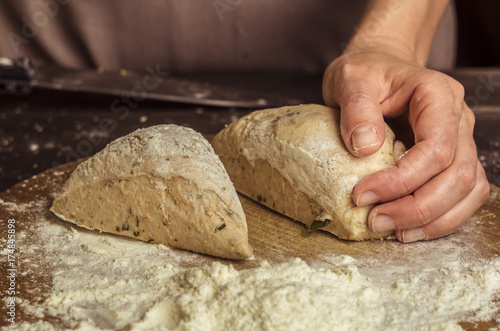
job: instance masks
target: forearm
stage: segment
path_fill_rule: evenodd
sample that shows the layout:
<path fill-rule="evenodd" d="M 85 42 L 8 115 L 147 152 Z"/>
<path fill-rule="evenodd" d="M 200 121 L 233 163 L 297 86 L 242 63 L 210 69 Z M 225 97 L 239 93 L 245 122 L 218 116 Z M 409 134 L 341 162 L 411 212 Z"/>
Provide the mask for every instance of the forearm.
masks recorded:
<path fill-rule="evenodd" d="M 369 0 L 362 19 L 346 51 L 354 51 L 378 50 L 390 52 L 396 56 L 423 66 L 426 64 L 433 37 L 449 0 Z"/>

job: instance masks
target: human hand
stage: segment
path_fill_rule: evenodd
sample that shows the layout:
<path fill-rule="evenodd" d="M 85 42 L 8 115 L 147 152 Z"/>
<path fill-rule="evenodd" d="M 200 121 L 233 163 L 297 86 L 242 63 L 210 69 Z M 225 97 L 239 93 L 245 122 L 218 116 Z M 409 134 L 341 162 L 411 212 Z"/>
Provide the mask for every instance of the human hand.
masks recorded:
<path fill-rule="evenodd" d="M 385 138 L 384 117 L 391 118 L 407 115 L 414 136 L 415 144 L 394 166 L 362 179 L 353 190 L 353 200 L 359 207 L 379 203 L 368 215 L 368 227 L 375 232 L 394 230 L 398 241 L 409 242 L 438 238 L 452 233 L 468 220 L 488 197 L 490 188 L 483 169 L 477 158 L 475 143 L 473 139 L 474 115 L 465 103 L 463 87 L 449 76 L 420 66 L 414 62 L 395 55 L 385 47 L 363 51 L 347 52 L 330 64 L 325 73 L 323 84 L 323 94 L 326 105 L 341 108 L 341 133 L 347 148 L 356 157 L 364 157 L 372 154 L 380 148 Z"/>

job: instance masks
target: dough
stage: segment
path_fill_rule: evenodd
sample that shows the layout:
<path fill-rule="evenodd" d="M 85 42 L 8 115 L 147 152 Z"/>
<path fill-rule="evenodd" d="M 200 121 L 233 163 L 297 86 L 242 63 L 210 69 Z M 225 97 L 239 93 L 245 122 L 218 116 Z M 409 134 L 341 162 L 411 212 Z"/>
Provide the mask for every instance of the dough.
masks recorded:
<path fill-rule="evenodd" d="M 404 150 L 404 146 L 399 142 L 394 143 L 394 134 L 386 124 L 386 140 L 378 152 L 366 158 L 358 158 L 351 155 L 344 145 L 339 129 L 340 115 L 338 110 L 319 105 L 312 104 L 269 109 L 253 112 L 227 127 L 218 134 L 211 143 L 224 164 L 237 190 L 272 209 L 307 225 L 310 232 L 318 228 L 330 232 L 343 239 L 358 240 L 390 236 L 392 232 L 374 233 L 368 229 L 366 223 L 368 213 L 373 206 L 358 207 L 353 203 L 351 195 L 354 186 L 364 177 L 377 171 L 394 165 Z"/>
<path fill-rule="evenodd" d="M 55 198 L 51 210 L 62 219 L 86 228 L 112 233 L 154 243 L 160 243 L 196 252 L 233 259 L 249 258 L 253 253 L 248 241 L 246 219 L 236 192 L 222 164 L 210 145 L 200 134 L 191 129 L 174 125 L 159 125 L 144 129 L 140 129 L 111 143 L 99 153 L 79 165 L 71 175 L 59 196 Z"/>

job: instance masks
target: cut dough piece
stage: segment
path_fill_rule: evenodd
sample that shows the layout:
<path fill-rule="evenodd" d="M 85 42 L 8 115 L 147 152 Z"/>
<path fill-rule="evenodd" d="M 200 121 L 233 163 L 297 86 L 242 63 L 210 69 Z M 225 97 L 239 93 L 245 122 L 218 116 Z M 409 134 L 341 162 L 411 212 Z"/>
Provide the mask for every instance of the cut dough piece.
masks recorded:
<path fill-rule="evenodd" d="M 394 143 L 394 132 L 386 125 L 386 140 L 378 152 L 366 158 L 353 157 L 346 148 L 341 137 L 339 125 L 340 115 L 339 111 L 325 106 L 311 104 L 256 111 L 231 124 L 219 133 L 211 143 L 224 164 L 237 190 L 272 209 L 307 225 L 310 231 L 319 228 L 330 232 L 343 239 L 356 240 L 387 237 L 392 232 L 376 233 L 369 230 L 366 224 L 367 216 L 372 206 L 358 207 L 353 203 L 351 195 L 353 189 L 360 179 L 377 171 L 394 165 L 404 151 L 404 146 L 399 142 Z"/>
<path fill-rule="evenodd" d="M 174 125 L 159 125 L 144 129 L 140 129 L 111 143 L 103 150 L 79 165 L 71 175 L 59 196 L 55 198 L 51 210 L 62 219 L 86 228 L 112 233 L 154 243 L 167 244 L 174 247 L 226 258 L 241 259 L 251 257 L 252 250 L 249 244 L 245 216 L 235 190 L 222 164 L 210 145 L 202 135 L 191 129 Z"/>

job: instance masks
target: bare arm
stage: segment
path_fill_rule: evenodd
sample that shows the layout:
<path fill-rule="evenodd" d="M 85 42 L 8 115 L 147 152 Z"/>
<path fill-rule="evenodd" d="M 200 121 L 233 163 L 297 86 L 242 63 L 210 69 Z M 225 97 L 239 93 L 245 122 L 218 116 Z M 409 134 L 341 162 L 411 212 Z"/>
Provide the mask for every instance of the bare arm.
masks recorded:
<path fill-rule="evenodd" d="M 351 49 L 379 49 L 383 50 L 387 47 L 396 52 L 394 55 L 420 65 L 425 66 L 436 29 L 445 10 L 450 0 L 370 0 L 367 5 L 364 15 L 350 43 Z"/>

